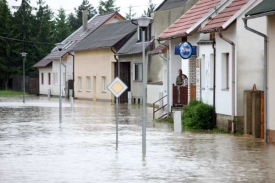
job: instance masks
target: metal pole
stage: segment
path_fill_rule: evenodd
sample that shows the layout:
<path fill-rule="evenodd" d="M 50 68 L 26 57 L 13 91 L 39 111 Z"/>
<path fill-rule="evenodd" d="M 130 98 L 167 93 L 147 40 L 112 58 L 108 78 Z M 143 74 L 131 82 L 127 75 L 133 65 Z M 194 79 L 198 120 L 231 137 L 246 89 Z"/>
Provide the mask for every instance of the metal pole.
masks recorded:
<path fill-rule="evenodd" d="M 116 151 L 118 148 L 118 97 L 116 97 Z"/>
<path fill-rule="evenodd" d="M 23 57 L 23 103 L 25 103 L 25 57 Z"/>
<path fill-rule="evenodd" d="M 169 79 L 170 71 L 170 65 L 169 67 L 170 61 L 169 62 L 170 58 L 170 53 L 168 48 L 167 50 L 167 117 L 169 117 L 170 111 L 171 110 L 170 103 L 170 83 Z"/>
<path fill-rule="evenodd" d="M 62 120 L 62 109 L 61 111 L 62 107 L 61 92 L 61 74 L 62 76 L 61 69 L 61 53 L 60 52 L 62 51 L 59 51 L 59 55 L 60 61 L 59 62 L 60 76 L 60 87 L 59 91 L 60 89 L 59 94 L 59 120 L 60 124 Z"/>
<path fill-rule="evenodd" d="M 142 32 L 142 46 L 143 64 L 143 83 L 142 87 L 143 101 L 143 105 L 142 122 L 142 152 L 143 156 L 146 156 L 146 92 L 146 80 L 145 73 L 146 69 L 145 56 L 145 30 L 143 27 Z"/>

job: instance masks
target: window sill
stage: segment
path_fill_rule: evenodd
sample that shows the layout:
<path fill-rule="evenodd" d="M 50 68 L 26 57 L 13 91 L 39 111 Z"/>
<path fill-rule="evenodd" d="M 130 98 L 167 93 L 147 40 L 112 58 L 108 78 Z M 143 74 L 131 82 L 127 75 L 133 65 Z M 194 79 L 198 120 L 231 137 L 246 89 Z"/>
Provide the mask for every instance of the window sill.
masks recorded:
<path fill-rule="evenodd" d="M 213 88 L 209 88 L 211 90 L 215 90 Z"/>
<path fill-rule="evenodd" d="M 142 82 L 142 80 L 133 80 L 133 82 Z"/>
<path fill-rule="evenodd" d="M 87 90 L 86 92 L 91 92 L 91 90 Z"/>
<path fill-rule="evenodd" d="M 229 91 L 229 88 L 224 88 L 226 89 L 221 89 L 221 91 Z"/>
<path fill-rule="evenodd" d="M 82 90 L 78 90 L 78 92 L 82 92 Z"/>
<path fill-rule="evenodd" d="M 205 88 L 201 88 L 201 90 L 205 90 Z"/>
<path fill-rule="evenodd" d="M 101 91 L 101 93 L 107 93 L 107 91 Z"/>

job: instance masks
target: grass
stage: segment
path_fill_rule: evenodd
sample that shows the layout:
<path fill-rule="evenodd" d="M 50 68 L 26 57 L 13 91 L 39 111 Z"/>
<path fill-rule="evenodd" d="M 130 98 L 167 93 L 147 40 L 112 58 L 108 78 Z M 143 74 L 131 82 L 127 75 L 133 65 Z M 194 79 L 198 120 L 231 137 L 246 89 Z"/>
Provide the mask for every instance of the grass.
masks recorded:
<path fill-rule="evenodd" d="M 19 91 L 21 92 L 10 90 L 0 90 L 0 97 L 12 97 L 23 96 L 23 92 Z M 26 93 L 24 94 L 28 96 L 30 94 Z"/>

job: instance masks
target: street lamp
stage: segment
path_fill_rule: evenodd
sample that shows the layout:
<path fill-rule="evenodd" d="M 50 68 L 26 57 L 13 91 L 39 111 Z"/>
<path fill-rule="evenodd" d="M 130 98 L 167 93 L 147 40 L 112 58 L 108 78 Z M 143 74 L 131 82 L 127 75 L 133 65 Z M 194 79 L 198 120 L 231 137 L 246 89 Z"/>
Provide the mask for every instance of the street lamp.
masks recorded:
<path fill-rule="evenodd" d="M 62 105 L 61 90 L 62 92 L 61 87 L 61 77 L 62 73 L 61 72 L 61 52 L 63 48 L 64 44 L 62 43 L 57 43 L 56 46 L 59 52 L 59 61 L 60 77 L 60 82 L 59 97 L 59 121 L 61 124 L 62 118 Z"/>
<path fill-rule="evenodd" d="M 23 103 L 25 103 L 25 60 L 27 53 L 23 52 L 21 54 L 23 58 Z"/>
<path fill-rule="evenodd" d="M 149 24 L 153 22 L 153 19 L 149 17 L 145 16 L 140 16 L 142 17 L 136 18 L 131 22 L 136 21 L 139 27 L 142 31 L 142 47 L 143 65 L 143 81 L 142 85 L 143 105 L 142 110 L 143 108 L 142 117 L 142 153 L 144 157 L 146 154 L 146 119 L 147 115 L 146 110 L 146 102 L 147 104 L 146 95 L 147 90 L 146 81 L 146 70 L 145 51 L 145 31 Z"/>

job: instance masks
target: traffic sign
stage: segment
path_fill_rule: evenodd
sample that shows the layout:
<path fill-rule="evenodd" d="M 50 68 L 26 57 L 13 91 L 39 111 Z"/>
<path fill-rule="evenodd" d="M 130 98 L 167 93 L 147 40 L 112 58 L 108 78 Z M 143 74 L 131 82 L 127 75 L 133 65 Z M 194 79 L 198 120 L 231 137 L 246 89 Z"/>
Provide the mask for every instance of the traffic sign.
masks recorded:
<path fill-rule="evenodd" d="M 107 87 L 110 92 L 118 98 L 125 90 L 127 90 L 128 87 L 127 87 L 119 77 L 117 77 L 112 81 L 113 82 L 109 84 L 108 87 Z"/>

